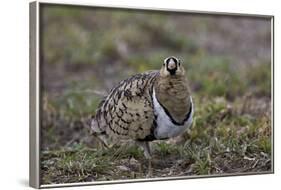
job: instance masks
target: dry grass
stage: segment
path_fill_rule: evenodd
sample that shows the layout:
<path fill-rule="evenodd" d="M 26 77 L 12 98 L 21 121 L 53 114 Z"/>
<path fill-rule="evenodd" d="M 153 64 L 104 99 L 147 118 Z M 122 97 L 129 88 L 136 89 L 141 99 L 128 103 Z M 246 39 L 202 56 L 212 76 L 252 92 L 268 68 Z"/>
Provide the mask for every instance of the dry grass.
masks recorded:
<path fill-rule="evenodd" d="M 195 113 L 193 126 L 183 136 L 167 141 L 157 141 L 152 143 L 153 153 L 153 177 L 179 176 L 252 172 L 264 172 L 272 170 L 271 123 L 271 83 L 270 46 L 270 21 L 265 19 L 193 15 L 162 15 L 151 13 L 147 14 L 117 11 L 113 13 L 109 11 L 95 10 L 70 7 L 51 6 L 42 11 L 43 18 L 42 22 L 44 30 L 42 34 L 42 83 L 41 170 L 42 184 L 145 178 L 147 173 L 147 163 L 141 150 L 132 143 L 118 144 L 109 149 L 102 148 L 85 126 L 88 117 L 93 114 L 101 98 L 95 91 L 107 92 L 115 84 L 133 74 L 152 69 L 159 69 L 164 58 L 170 55 L 178 56 L 184 61 L 195 104 Z"/>

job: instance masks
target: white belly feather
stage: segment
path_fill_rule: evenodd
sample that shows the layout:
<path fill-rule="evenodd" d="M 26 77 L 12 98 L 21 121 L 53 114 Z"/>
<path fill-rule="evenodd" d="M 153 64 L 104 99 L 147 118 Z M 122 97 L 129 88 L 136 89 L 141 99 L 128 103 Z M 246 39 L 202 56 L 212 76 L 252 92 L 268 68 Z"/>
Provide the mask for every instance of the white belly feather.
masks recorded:
<path fill-rule="evenodd" d="M 177 125 L 173 123 L 167 114 L 166 114 L 164 109 L 160 104 L 157 99 L 155 94 L 155 90 L 153 88 L 153 100 L 154 110 L 154 114 L 157 115 L 157 121 L 156 119 L 157 125 L 157 126 L 155 130 L 154 131 L 154 135 L 156 138 L 157 139 L 161 139 L 174 137 L 179 135 L 185 131 L 189 126 L 191 126 L 194 108 L 193 110 L 193 104 L 191 96 L 190 95 L 191 107 L 191 112 L 188 119 L 185 121 L 183 125 Z"/>

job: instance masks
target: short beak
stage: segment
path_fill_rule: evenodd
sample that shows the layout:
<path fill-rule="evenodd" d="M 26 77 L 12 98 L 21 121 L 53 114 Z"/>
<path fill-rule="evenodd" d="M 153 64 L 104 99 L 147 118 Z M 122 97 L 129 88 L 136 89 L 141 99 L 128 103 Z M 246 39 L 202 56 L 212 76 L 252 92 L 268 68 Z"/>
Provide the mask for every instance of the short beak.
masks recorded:
<path fill-rule="evenodd" d="M 172 62 L 170 62 L 167 67 L 169 69 L 167 70 L 172 70 L 176 68 L 176 63 Z"/>

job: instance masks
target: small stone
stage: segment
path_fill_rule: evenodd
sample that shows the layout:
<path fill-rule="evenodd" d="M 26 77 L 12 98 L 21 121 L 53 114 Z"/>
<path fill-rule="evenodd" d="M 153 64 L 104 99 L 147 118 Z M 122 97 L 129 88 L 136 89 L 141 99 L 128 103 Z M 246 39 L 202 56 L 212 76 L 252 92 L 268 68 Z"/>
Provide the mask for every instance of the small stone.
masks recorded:
<path fill-rule="evenodd" d="M 122 171 L 129 171 L 130 170 L 127 166 L 119 165 L 121 166 L 117 166 L 117 170 L 118 169 Z"/>
<path fill-rule="evenodd" d="M 130 165 L 139 165 L 139 161 L 134 158 L 131 158 L 129 161 Z"/>

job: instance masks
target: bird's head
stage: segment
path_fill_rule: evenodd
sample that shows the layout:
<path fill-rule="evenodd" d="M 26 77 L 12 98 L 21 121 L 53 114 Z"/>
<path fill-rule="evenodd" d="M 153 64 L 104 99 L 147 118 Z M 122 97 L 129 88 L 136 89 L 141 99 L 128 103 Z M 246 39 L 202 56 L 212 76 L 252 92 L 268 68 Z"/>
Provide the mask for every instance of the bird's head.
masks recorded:
<path fill-rule="evenodd" d="M 181 61 L 177 58 L 173 56 L 170 56 L 165 59 L 161 69 L 160 71 L 160 75 L 163 77 L 168 77 L 183 76 L 185 73 L 185 71 L 181 64 Z"/>

